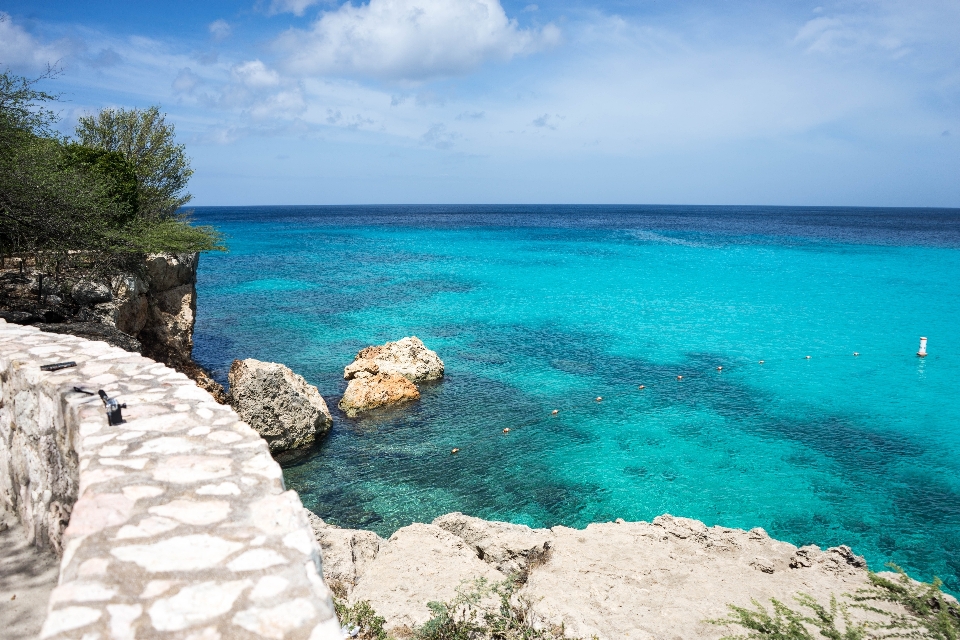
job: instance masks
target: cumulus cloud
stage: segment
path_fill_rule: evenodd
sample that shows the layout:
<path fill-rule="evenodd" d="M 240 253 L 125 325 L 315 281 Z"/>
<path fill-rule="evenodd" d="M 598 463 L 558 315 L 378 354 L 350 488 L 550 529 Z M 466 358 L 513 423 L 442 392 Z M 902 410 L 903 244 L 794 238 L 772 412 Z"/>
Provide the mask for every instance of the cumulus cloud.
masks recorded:
<path fill-rule="evenodd" d="M 0 65 L 33 69 L 40 68 L 57 63 L 69 51 L 64 41 L 46 44 L 41 44 L 21 27 L 13 23 L 10 15 L 4 12 L 0 12 Z"/>
<path fill-rule="evenodd" d="M 228 22 L 222 19 L 218 19 L 210 24 L 208 27 L 211 36 L 215 41 L 220 42 L 226 39 L 231 35 L 232 29 Z"/>
<path fill-rule="evenodd" d="M 253 60 L 237 65 L 233 68 L 233 75 L 244 85 L 251 88 L 267 88 L 275 86 L 280 83 L 280 78 L 277 72 L 266 67 L 264 63 L 259 60 Z"/>
<path fill-rule="evenodd" d="M 474 69 L 487 60 L 508 60 L 515 56 L 532 53 L 557 43 L 560 37 L 559 29 L 551 23 L 540 29 L 521 29 L 515 20 L 508 19 L 498 0 L 370 0 L 369 4 L 356 6 L 348 2 L 335 11 L 326 12 L 307 30 L 292 29 L 280 37 L 277 46 L 287 54 L 286 66 L 292 71 L 307 74 L 357 74 L 392 80 L 422 80 L 434 77 L 462 74 Z"/>

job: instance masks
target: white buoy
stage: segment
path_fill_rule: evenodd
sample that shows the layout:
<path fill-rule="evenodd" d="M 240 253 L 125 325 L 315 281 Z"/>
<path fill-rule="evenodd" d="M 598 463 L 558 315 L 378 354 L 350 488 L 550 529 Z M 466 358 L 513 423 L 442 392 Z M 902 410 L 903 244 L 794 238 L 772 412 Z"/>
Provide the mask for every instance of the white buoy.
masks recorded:
<path fill-rule="evenodd" d="M 927 339 L 926 337 L 920 337 L 920 343 L 919 350 L 916 356 L 922 357 L 926 357 L 927 353 L 926 349 Z"/>

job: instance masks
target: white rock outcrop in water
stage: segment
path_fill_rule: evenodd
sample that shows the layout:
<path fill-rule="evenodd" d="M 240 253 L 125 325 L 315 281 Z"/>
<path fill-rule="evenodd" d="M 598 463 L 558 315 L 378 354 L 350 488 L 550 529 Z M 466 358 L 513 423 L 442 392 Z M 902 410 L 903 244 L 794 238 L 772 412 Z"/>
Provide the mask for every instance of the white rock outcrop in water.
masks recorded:
<path fill-rule="evenodd" d="M 243 420 L 256 430 L 267 442 L 272 453 L 308 445 L 327 433 L 332 425 L 332 418 L 325 402 L 317 389 L 287 367 L 278 363 L 263 362 L 253 359 L 233 361 L 229 374 L 231 404 Z"/>
<path fill-rule="evenodd" d="M 364 371 L 358 373 L 349 383 L 338 405 L 350 418 L 357 417 L 360 413 L 381 407 L 419 399 L 420 393 L 416 386 L 406 378 L 398 374 L 388 374 L 382 373 L 372 375 Z"/>
<path fill-rule="evenodd" d="M 377 408 L 419 399 L 420 393 L 414 382 L 440 379 L 444 372 L 444 365 L 435 352 L 427 349 L 421 340 L 414 336 L 377 346 L 368 347 L 360 351 L 353 362 L 344 369 L 344 378 L 350 381 L 338 406 L 350 417 L 356 417 L 362 412 Z"/>
<path fill-rule="evenodd" d="M 398 634 L 429 619 L 428 601 L 450 601 L 460 584 L 482 577 L 494 582 L 517 576 L 523 584 L 517 594 L 531 602 L 532 623 L 541 628 L 563 627 L 569 637 L 627 638 L 716 639 L 744 630 L 710 624 L 704 621 L 727 616 L 729 603 L 750 608 L 753 598 L 770 608 L 771 597 L 797 608 L 793 598 L 802 591 L 829 608 L 831 594 L 839 598 L 869 584 L 865 561 L 845 546 L 822 550 L 815 546 L 798 547 L 772 539 L 761 529 L 745 530 L 706 526 L 699 521 L 663 515 L 651 522 L 594 523 L 581 530 L 564 527 L 536 529 L 452 513 L 438 518 L 431 524 L 415 524 L 399 529 L 387 540 L 381 540 L 374 559 L 357 554 L 355 544 L 324 545 L 324 569 L 327 580 L 340 579 L 327 574 L 327 566 L 350 567 L 337 574 L 351 576 L 356 586 L 344 590 L 348 602 L 368 600 L 375 611 L 386 619 L 387 630 Z M 853 619 L 878 619 L 874 614 L 851 608 Z M 338 529 L 336 535 L 346 539 L 357 531 Z M 321 545 L 330 533 L 320 533 Z"/>
<path fill-rule="evenodd" d="M 357 354 L 353 362 L 344 369 L 344 379 L 351 380 L 361 372 L 391 374 L 401 375 L 413 383 L 441 379 L 444 373 L 444 364 L 435 352 L 427 348 L 419 338 L 414 336 L 381 345 L 366 347 Z"/>

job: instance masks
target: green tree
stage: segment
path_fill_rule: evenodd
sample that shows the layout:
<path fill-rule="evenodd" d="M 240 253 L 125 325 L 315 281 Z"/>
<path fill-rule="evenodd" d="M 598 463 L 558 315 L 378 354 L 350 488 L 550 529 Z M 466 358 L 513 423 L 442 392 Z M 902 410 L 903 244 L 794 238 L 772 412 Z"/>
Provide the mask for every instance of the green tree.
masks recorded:
<path fill-rule="evenodd" d="M 165 116 L 156 105 L 146 109 L 105 109 L 94 115 L 80 118 L 76 131 L 76 138 L 83 146 L 119 153 L 132 165 L 139 184 L 139 217 L 161 219 L 171 217 L 192 198 L 186 191 L 187 184 L 193 172 L 183 145 L 176 143 L 174 125 L 166 123 Z"/>
<path fill-rule="evenodd" d="M 175 212 L 189 197 L 184 188 L 191 173 L 182 145 L 173 144 L 173 127 L 165 125 L 163 116 L 153 112 L 121 112 L 127 120 L 134 113 L 141 124 L 138 135 L 147 141 L 132 142 L 130 148 L 138 151 L 129 157 L 123 150 L 68 142 L 52 130 L 58 116 L 46 106 L 58 98 L 37 88 L 38 82 L 56 75 L 52 70 L 33 80 L 4 71 L 0 75 L 0 253 L 26 255 L 58 271 L 68 258 L 99 271 L 129 270 L 130 265 L 143 262 L 137 257 L 144 253 L 209 251 L 224 249 L 219 235 L 213 228 L 192 226 L 187 218 Z"/>
<path fill-rule="evenodd" d="M 55 75 L 50 71 L 37 79 L 27 79 L 4 70 L 0 75 L 0 249 L 6 254 L 41 251 L 63 252 L 96 246 L 97 229 L 119 214 L 119 207 L 109 195 L 109 182 L 86 166 L 76 166 L 67 155 L 62 141 L 50 129 L 57 116 L 44 106 L 57 98 L 36 88 L 38 81 Z"/>

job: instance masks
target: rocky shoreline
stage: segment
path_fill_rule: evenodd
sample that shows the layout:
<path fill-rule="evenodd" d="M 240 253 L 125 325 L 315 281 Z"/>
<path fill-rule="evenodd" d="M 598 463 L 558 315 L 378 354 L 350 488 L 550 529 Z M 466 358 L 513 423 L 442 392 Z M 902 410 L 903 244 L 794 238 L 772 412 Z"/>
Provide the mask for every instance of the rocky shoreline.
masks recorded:
<path fill-rule="evenodd" d="M 792 605 L 797 594 L 806 593 L 828 608 L 832 596 L 839 598 L 870 586 L 866 562 L 845 545 L 824 550 L 812 545 L 800 548 L 771 538 L 763 529 L 744 530 L 705 525 L 697 520 L 663 515 L 650 522 L 593 523 L 581 530 L 560 526 L 542 530 L 451 513 L 426 524 L 413 523 L 384 540 L 372 532 L 337 528 L 307 513 L 323 554 L 323 571 L 326 582 L 349 603 L 365 601 L 386 620 L 385 629 L 400 638 L 431 617 L 427 602 L 452 600 L 460 586 L 481 578 L 493 583 L 512 579 L 520 586 L 515 596 L 527 600 L 532 626 L 542 629 L 562 628 L 570 638 L 715 639 L 741 630 L 707 622 L 727 615 L 731 604 L 750 608 L 752 600 L 769 605 L 771 597 Z M 882 619 L 869 611 L 850 609 L 853 621 Z M 892 604 L 890 610 L 904 612 Z"/>

